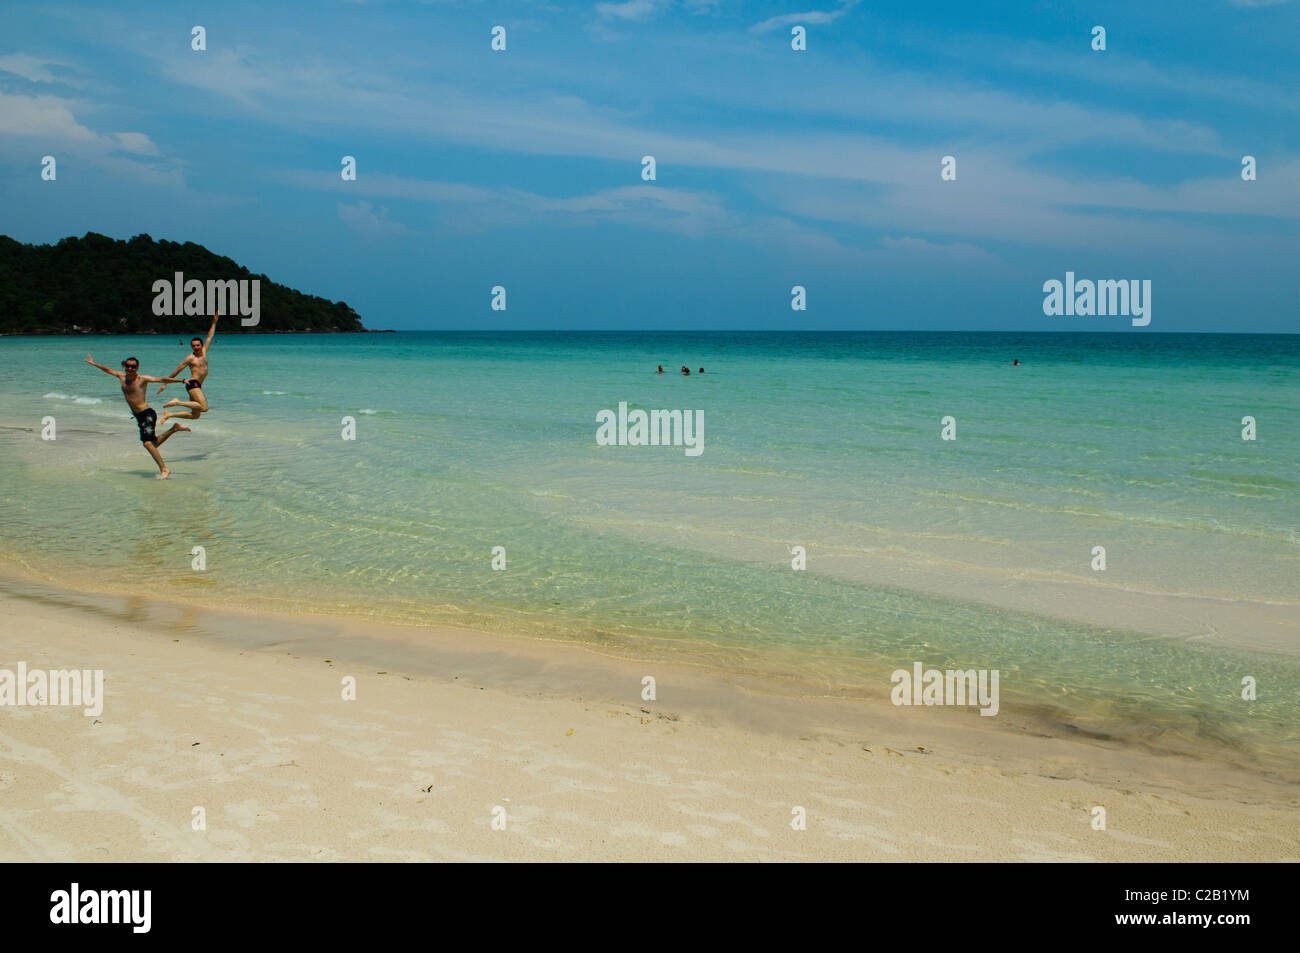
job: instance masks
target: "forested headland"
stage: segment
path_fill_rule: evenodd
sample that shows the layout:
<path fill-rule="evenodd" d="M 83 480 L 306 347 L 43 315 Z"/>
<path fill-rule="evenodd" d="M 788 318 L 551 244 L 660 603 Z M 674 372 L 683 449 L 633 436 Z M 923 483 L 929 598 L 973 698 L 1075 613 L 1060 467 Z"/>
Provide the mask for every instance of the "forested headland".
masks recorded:
<path fill-rule="evenodd" d="M 281 285 L 193 242 L 156 241 L 144 233 L 129 240 L 117 240 L 92 232 L 81 238 L 69 237 L 51 245 L 23 244 L 0 234 L 0 334 L 20 334 L 193 333 L 206 319 L 186 314 L 155 314 L 155 282 L 183 273 L 185 281 L 260 281 L 260 312 L 256 326 L 244 326 L 237 318 L 222 322 L 222 333 L 257 332 L 365 332 L 360 316 L 344 302 L 334 302 Z"/>

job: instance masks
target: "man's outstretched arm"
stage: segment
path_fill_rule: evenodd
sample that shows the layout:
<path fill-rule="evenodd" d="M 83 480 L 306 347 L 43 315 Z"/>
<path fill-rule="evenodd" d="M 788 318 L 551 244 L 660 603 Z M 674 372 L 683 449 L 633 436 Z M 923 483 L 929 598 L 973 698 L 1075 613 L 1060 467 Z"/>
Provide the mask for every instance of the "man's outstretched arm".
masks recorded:
<path fill-rule="evenodd" d="M 156 377 L 140 374 L 139 378 L 148 383 L 183 383 L 183 380 L 173 377 Z"/>
<path fill-rule="evenodd" d="M 173 372 L 170 378 L 175 378 L 180 374 L 182 370 L 186 368 L 188 364 L 188 358 L 183 360 Z M 157 390 L 156 395 L 161 394 L 165 388 L 166 384 L 164 381 Z"/>
<path fill-rule="evenodd" d="M 88 353 L 85 363 L 86 363 L 122 380 L 123 376 L 124 376 L 122 372 L 115 370 L 103 365 L 94 362 L 92 356 Z"/>
<path fill-rule="evenodd" d="M 219 316 L 217 313 L 214 313 L 212 322 L 203 350 L 205 358 L 209 347 L 213 344 L 216 328 Z"/>

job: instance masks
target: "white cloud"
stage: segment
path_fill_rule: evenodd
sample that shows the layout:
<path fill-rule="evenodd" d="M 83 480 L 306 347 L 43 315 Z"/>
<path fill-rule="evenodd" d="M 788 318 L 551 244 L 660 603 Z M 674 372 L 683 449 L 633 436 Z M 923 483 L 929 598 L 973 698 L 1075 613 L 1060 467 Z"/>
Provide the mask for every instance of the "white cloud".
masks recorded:
<path fill-rule="evenodd" d="M 339 218 L 365 241 L 369 242 L 377 240 L 414 234 L 412 230 L 403 224 L 389 219 L 388 208 L 381 208 L 376 212 L 370 202 L 359 202 L 354 205 L 338 203 L 336 208 Z"/>
<path fill-rule="evenodd" d="M 109 133 L 108 136 L 117 143 L 119 150 L 139 155 L 156 156 L 160 155 L 158 148 L 146 134 L 135 132 L 122 132 L 118 133 Z"/>
<path fill-rule="evenodd" d="M 626 163 L 632 180 L 641 154 L 655 154 L 662 172 L 686 166 L 748 174 L 753 194 L 780 214 L 788 235 L 815 230 L 798 218 L 982 240 L 1103 243 L 1108 235 L 1157 242 L 1163 234 L 1185 243 L 1223 234 L 1213 222 L 1132 221 L 1121 213 L 1156 209 L 1295 216 L 1295 189 L 1277 175 L 1248 185 L 1236 179 L 1232 152 L 1207 125 L 1067 102 L 1040 101 L 1007 88 L 940 82 L 928 75 L 827 63 L 812 77 L 793 86 L 757 73 L 745 99 L 734 99 L 734 86 L 697 77 L 695 95 L 711 108 L 762 103 L 766 114 L 747 128 L 743 119 L 723 129 L 680 133 L 672 122 L 649 121 L 644 103 L 621 110 L 550 92 L 545 69 L 528 76 L 528 85 L 495 95 L 479 86 L 433 83 L 396 71 L 368 72 L 364 63 L 283 59 L 242 50 L 204 60 L 173 54 L 160 60 L 167 78 L 226 97 L 254 119 L 297 130 L 341 129 L 349 136 L 373 135 L 529 155 L 574 156 Z M 580 198 L 556 199 L 447 182 L 385 178 L 367 169 L 351 194 L 442 202 L 458 228 L 480 228 L 526 222 L 530 215 L 603 216 L 701 235 L 713 227 L 745 229 L 760 218 L 724 219 L 700 199 L 689 213 L 673 207 L 661 184 L 648 196 L 631 189 L 604 191 Z M 1097 143 L 1218 158 L 1224 162 L 1224 179 L 1179 189 L 1053 173 L 1034 156 L 1078 143 Z M 887 138 L 862 132 L 862 119 L 906 124 L 914 133 Z M 946 190 L 938 178 L 938 156 L 957 154 L 963 178 Z M 744 44 L 727 48 L 718 68 L 720 76 L 753 61 Z M 608 4 L 621 20 L 645 7 Z M 1287 156 L 1268 160 L 1279 175 L 1292 167 Z M 685 92 L 669 82 L 661 91 L 668 101 Z M 338 170 L 317 173 L 338 188 Z M 838 18 L 850 6 L 818 14 Z M 947 128 L 944 142 L 924 141 Z M 792 116 L 788 127 L 772 117 Z"/>
<path fill-rule="evenodd" d="M 715 229 L 735 226 L 736 222 L 723 207 L 721 199 L 713 194 L 643 185 L 620 187 L 567 197 L 548 196 L 513 188 L 489 189 L 439 181 L 408 178 L 376 173 L 359 175 L 355 181 L 344 182 L 337 173 L 314 170 L 293 170 L 274 177 L 278 180 L 295 186 L 371 198 L 381 197 L 431 203 L 440 207 L 440 225 L 455 231 L 481 231 L 485 229 L 529 225 L 542 221 L 553 227 L 575 227 L 607 222 L 633 225 L 697 236 Z M 405 233 L 405 226 L 387 219 L 387 207 L 375 212 L 372 203 L 362 200 L 353 205 L 338 203 L 339 217 L 369 238 Z"/>
<path fill-rule="evenodd" d="M 785 26 L 800 24 L 815 24 L 819 25 L 829 23 L 841 17 L 857 6 L 860 0 L 849 0 L 839 8 L 831 11 L 812 11 L 774 16 L 751 27 L 752 32 L 765 32 Z"/>
<path fill-rule="evenodd" d="M 1202 64 L 1169 66 L 1131 57 L 1119 58 L 1107 62 L 1105 69 L 1097 69 L 1095 57 L 1087 50 L 1066 50 L 1040 42 L 1013 41 L 1003 37 L 965 37 L 961 43 L 941 43 L 933 48 L 957 61 L 966 56 L 970 48 L 998 50 L 998 62 L 1020 69 L 1057 77 L 1068 75 L 1087 82 L 1126 89 L 1169 92 L 1192 101 L 1214 99 L 1237 102 L 1250 107 L 1296 111 L 1300 104 L 1285 86 L 1246 76 L 1211 72 Z"/>
<path fill-rule="evenodd" d="M 706 239 L 724 233 L 728 239 L 799 255 L 823 265 L 833 262 L 856 268 L 883 261 L 894 267 L 936 264 L 1005 269 L 1004 262 L 969 242 L 938 243 L 911 237 L 882 239 L 875 247 L 846 245 L 821 231 L 781 215 L 741 213 L 728 209 L 720 196 L 705 192 L 667 188 L 659 185 L 631 185 L 565 197 L 548 196 L 511 188 L 490 189 L 371 173 L 345 184 L 337 174 L 301 169 L 276 177 L 281 181 L 306 188 L 426 202 L 437 206 L 437 234 L 466 234 L 511 227 L 585 228 L 603 224 L 624 225 L 681 235 L 693 239 Z M 376 210 L 370 201 L 337 204 L 339 217 L 365 241 L 416 233 L 400 223 L 389 220 L 387 207 Z"/>
<path fill-rule="evenodd" d="M 71 142 L 94 142 L 99 138 L 96 134 L 76 120 L 67 101 L 51 95 L 29 96 L 0 93 L 0 134 L 37 137 L 50 140 L 52 144 Z"/>
<path fill-rule="evenodd" d="M 881 239 L 879 245 L 885 249 L 901 251 L 924 256 L 928 259 L 938 258 L 970 263 L 991 263 L 999 260 L 979 246 L 965 242 L 942 243 L 911 236 L 905 236 L 900 238 L 886 237 Z"/>
<path fill-rule="evenodd" d="M 69 67 L 66 63 L 56 60 L 37 57 L 22 53 L 0 55 L 0 72 L 12 74 L 32 82 L 43 83 L 68 82 L 68 80 L 57 77 L 46 68 L 50 66 Z"/>
<path fill-rule="evenodd" d="M 622 3 L 595 3 L 596 13 L 603 18 L 637 21 L 645 21 L 657 12 L 659 4 L 654 0 L 628 0 Z"/>
<path fill-rule="evenodd" d="M 300 187 L 339 191 L 344 193 L 432 202 L 478 202 L 495 200 L 499 195 L 498 191 L 460 184 L 433 180 L 415 179 L 374 172 L 365 171 L 354 181 L 344 182 L 338 171 L 312 170 L 291 170 L 273 176 L 279 181 Z"/>
<path fill-rule="evenodd" d="M 179 185 L 182 181 L 179 166 L 172 162 L 145 162 L 120 155 L 159 157 L 159 151 L 147 135 L 138 132 L 98 133 L 79 122 L 73 112 L 74 102 L 50 95 L 30 96 L 0 93 L 0 136 L 10 137 L 5 145 L 12 149 L 14 136 L 36 141 L 35 147 L 60 159 L 66 156 L 76 156 L 115 175 L 165 185 Z"/>
<path fill-rule="evenodd" d="M 914 146 L 854 132 L 718 132 L 706 137 L 647 130 L 638 118 L 570 96 L 539 95 L 492 99 L 448 87 L 395 87 L 351 69 L 344 79 L 318 66 L 273 71 L 268 67 L 235 87 L 276 90 L 275 111 L 308 123 L 346 124 L 349 130 L 378 129 L 412 137 L 527 154 L 594 157 L 626 162 L 631 175 L 641 154 L 655 154 L 661 170 L 682 166 L 769 174 L 752 177 L 752 192 L 784 213 L 810 219 L 892 229 L 921 229 L 932 235 L 1020 242 L 1101 245 L 1116 238 L 1116 212 L 1196 198 L 1129 182 L 1101 182 L 1033 171 L 1027 166 L 1035 149 L 1095 136 L 1142 146 L 1205 153 L 1223 152 L 1212 130 L 1179 121 L 1156 121 L 1064 103 L 1040 105 L 999 91 L 884 88 L 874 99 L 902 111 L 913 110 L 929 120 L 966 121 L 979 131 L 980 146 L 962 142 Z M 387 180 L 364 175 L 372 194 L 461 203 L 446 213 L 445 224 L 471 231 L 526 223 L 530 214 L 559 213 L 564 207 L 540 196 L 515 195 L 447 182 Z M 658 188 L 632 208 L 626 191 L 616 204 L 613 191 L 588 200 L 587 214 L 690 234 L 703 234 L 715 225 L 703 205 L 689 215 L 675 215 Z M 1182 223 L 1177 228 L 1152 220 L 1122 225 L 1123 240 L 1157 241 L 1172 231 L 1182 243 L 1219 234 L 1212 223 Z M 945 192 L 938 177 L 938 157 L 948 151 L 959 156 L 963 179 Z M 1218 203 L 1266 201 L 1260 182 L 1257 195 L 1223 193 Z M 1283 199 L 1272 214 L 1287 214 L 1295 202 Z M 1076 211 L 1071 206 L 1110 206 L 1113 211 Z M 189 74 L 178 78 L 205 83 L 217 77 Z M 730 223 L 739 238 L 749 226 Z M 463 202 L 480 202 L 484 207 L 468 211 Z M 863 196 L 863 188 L 883 190 L 881 195 Z M 338 183 L 337 171 L 319 174 Z M 1230 170 L 1220 191 L 1234 181 Z"/>

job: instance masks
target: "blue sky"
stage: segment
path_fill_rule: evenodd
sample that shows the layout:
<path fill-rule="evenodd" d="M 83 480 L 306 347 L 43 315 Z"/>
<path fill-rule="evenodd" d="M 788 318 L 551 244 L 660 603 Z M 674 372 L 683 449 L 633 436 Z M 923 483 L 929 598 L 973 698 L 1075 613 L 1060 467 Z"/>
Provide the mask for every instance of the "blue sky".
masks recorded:
<path fill-rule="evenodd" d="M 517 2 L 323 3 L 297 5 L 7 3 L 0 45 L 0 233 L 40 243 L 87 232 L 196 241 L 294 288 L 349 302 L 372 328 L 713 328 L 1129 330 L 1126 318 L 1044 316 L 1042 282 L 1065 276 L 1152 280 L 1152 331 L 1300 331 L 1296 280 L 1300 267 L 1300 1 L 1140 3 L 753 2 L 640 0 L 585 5 Z M 808 288 L 808 311 L 790 310 L 792 285 Z M 507 287 L 508 311 L 489 310 L 492 286 Z M 57 182 L 40 180 L 40 158 L 58 158 Z M 641 156 L 656 156 L 658 181 L 641 181 Z M 957 181 L 940 181 L 940 158 L 957 157 Z M 357 181 L 340 180 L 341 156 L 357 157 Z M 806 26 L 807 52 L 789 48 L 794 24 Z M 1241 181 L 1241 157 L 1257 159 L 1258 181 Z M 192 26 L 206 27 L 207 51 L 190 50 Z M 492 26 L 506 27 L 507 51 L 490 50 Z M 1107 51 L 1089 48 L 1094 25 L 1106 27 Z"/>

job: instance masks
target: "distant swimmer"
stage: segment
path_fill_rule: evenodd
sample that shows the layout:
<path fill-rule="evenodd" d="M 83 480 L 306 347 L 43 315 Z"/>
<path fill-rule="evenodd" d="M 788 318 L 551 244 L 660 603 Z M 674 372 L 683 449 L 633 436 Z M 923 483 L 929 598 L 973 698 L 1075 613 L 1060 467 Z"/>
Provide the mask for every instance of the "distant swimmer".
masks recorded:
<path fill-rule="evenodd" d="M 188 367 L 192 376 L 184 381 L 189 399 L 185 401 L 175 398 L 165 403 L 164 408 L 178 406 L 189 408 L 189 413 L 163 411 L 163 424 L 170 418 L 198 419 L 203 412 L 207 412 L 209 408 L 202 388 L 209 371 L 207 352 L 213 342 L 218 319 L 218 315 L 214 313 L 212 322 L 206 341 L 196 336 L 190 340 L 191 353 L 181 362 L 173 373 L 173 378 Z M 165 383 L 159 387 L 157 394 L 161 394 L 165 388 Z"/>
<path fill-rule="evenodd" d="M 85 362 L 119 379 L 124 397 L 136 420 L 142 444 L 154 459 L 160 470 L 158 479 L 165 479 L 172 473 L 166 466 L 158 449 L 175 431 L 189 431 L 190 427 L 175 424 L 160 437 L 155 434 L 156 412 L 148 406 L 146 384 L 151 383 L 179 383 L 180 379 L 155 377 L 138 374 L 139 360 L 132 356 L 122 362 L 123 371 L 116 371 L 95 362 L 89 353 Z"/>
<path fill-rule="evenodd" d="M 701 367 L 698 371 L 699 374 L 703 374 L 705 373 L 705 369 Z"/>
<path fill-rule="evenodd" d="M 1021 364 L 1020 363 L 1017 359 L 1013 359 L 1013 366 L 1017 366 Z"/>
<path fill-rule="evenodd" d="M 681 372 L 684 375 L 689 376 L 691 372 L 688 367 L 682 365 Z"/>
<path fill-rule="evenodd" d="M 659 374 L 663 374 L 664 370 L 662 365 L 659 365 L 657 369 L 657 373 Z"/>

